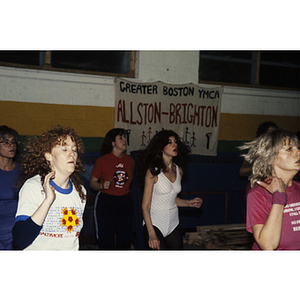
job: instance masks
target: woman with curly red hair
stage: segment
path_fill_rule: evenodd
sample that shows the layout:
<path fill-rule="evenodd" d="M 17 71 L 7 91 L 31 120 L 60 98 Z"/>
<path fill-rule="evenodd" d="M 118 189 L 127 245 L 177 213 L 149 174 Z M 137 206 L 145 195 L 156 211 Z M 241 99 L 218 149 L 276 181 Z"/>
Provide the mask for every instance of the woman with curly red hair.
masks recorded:
<path fill-rule="evenodd" d="M 23 175 L 23 185 L 19 194 L 19 200 L 15 223 L 13 230 L 14 243 L 18 249 L 31 250 L 78 250 L 79 246 L 78 238 L 83 225 L 83 214 L 85 206 L 86 191 L 82 184 L 80 174 L 83 169 L 79 155 L 83 150 L 82 142 L 73 129 L 68 127 L 54 126 L 52 129 L 44 133 L 40 138 L 30 141 L 26 149 L 28 151 L 24 156 L 21 163 Z"/>

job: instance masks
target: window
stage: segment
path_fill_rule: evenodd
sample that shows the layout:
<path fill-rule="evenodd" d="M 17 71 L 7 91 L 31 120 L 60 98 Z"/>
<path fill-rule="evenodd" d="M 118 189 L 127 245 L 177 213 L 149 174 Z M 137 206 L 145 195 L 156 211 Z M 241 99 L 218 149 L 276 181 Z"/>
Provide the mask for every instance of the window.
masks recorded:
<path fill-rule="evenodd" d="M 39 51 L 0 51 L 0 61 L 6 63 L 25 64 L 36 66 L 39 66 L 43 64 L 42 60 L 41 62 L 40 60 L 40 56 L 41 56 Z"/>
<path fill-rule="evenodd" d="M 199 78 L 199 83 L 210 83 L 236 85 L 272 88 L 277 88 L 300 89 L 300 51 L 200 51 Z"/>
<path fill-rule="evenodd" d="M 300 82 L 300 51 L 292 51 L 288 52 L 284 51 L 262 51 L 260 61 L 260 81 L 261 85 L 269 86 L 282 87 L 295 88 L 299 88 Z"/>
<path fill-rule="evenodd" d="M 0 65 L 5 66 L 40 69 L 47 70 L 93 74 L 130 77 L 134 77 L 135 51 L 0 51 Z"/>

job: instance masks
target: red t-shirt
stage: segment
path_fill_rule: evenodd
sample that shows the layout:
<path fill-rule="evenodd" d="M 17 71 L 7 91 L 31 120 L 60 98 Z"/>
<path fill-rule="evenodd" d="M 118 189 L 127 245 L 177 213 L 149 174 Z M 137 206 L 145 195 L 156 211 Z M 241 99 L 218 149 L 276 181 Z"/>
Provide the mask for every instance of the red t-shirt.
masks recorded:
<path fill-rule="evenodd" d="M 287 199 L 287 203 L 285 207 L 284 206 L 282 231 L 279 245 L 277 250 L 300 250 L 300 183 L 293 181 L 292 185 L 286 189 Z M 265 224 L 271 210 L 273 201 L 273 195 L 271 194 L 261 186 L 256 186 L 249 191 L 247 198 L 247 217 L 246 226 L 248 231 L 252 233 L 252 226 L 258 224 Z M 251 250 L 261 250 L 255 242 Z"/>
<path fill-rule="evenodd" d="M 110 187 L 106 190 L 101 190 L 101 192 L 112 195 L 120 196 L 128 194 L 130 190 L 130 186 L 133 178 L 133 174 L 135 165 L 134 159 L 128 155 L 124 154 L 122 158 L 116 157 L 113 153 L 109 153 L 98 158 L 95 163 L 92 170 L 91 175 L 99 179 L 100 184 L 106 181 L 112 180 Z"/>

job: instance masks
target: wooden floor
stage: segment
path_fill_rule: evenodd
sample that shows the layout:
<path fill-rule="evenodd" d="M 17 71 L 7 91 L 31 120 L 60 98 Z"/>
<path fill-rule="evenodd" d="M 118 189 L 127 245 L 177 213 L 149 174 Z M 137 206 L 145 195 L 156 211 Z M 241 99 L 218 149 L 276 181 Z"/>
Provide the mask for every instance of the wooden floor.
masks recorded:
<path fill-rule="evenodd" d="M 246 231 L 245 224 L 228 224 L 225 225 L 197 226 L 196 230 L 192 230 L 184 232 L 183 239 L 183 250 L 251 250 L 252 245 L 254 240 L 252 234 Z M 97 245 L 95 236 L 84 236 L 80 238 L 80 250 L 97 250 Z M 141 250 L 136 248 L 137 242 L 135 238 L 131 250 Z"/>

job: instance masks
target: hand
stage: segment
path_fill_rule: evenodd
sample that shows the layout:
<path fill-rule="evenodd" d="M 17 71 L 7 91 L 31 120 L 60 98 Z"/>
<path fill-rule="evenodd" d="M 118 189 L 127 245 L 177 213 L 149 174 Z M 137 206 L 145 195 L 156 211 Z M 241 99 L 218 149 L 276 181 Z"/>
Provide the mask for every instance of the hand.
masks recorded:
<path fill-rule="evenodd" d="M 55 199 L 55 189 L 54 187 L 50 185 L 50 180 L 55 178 L 55 171 L 53 171 L 49 173 L 45 176 L 45 178 L 44 182 L 43 187 L 45 194 L 45 199 L 49 200 L 51 204 Z"/>
<path fill-rule="evenodd" d="M 202 198 L 200 198 L 196 197 L 196 198 L 189 200 L 188 201 L 188 206 L 191 207 L 200 208 L 203 202 Z"/>
<path fill-rule="evenodd" d="M 263 187 L 272 194 L 277 191 L 280 192 L 286 192 L 286 186 L 282 179 L 277 177 L 269 177 L 265 179 L 264 182 L 260 181 L 257 181 L 257 185 L 258 184 Z"/>
<path fill-rule="evenodd" d="M 149 236 L 149 238 L 148 243 L 150 248 L 160 250 L 160 242 L 156 235 L 152 235 L 154 236 Z"/>
<path fill-rule="evenodd" d="M 113 180 L 108 180 L 110 181 L 105 181 L 103 184 L 103 189 L 109 189 L 110 185 L 112 181 Z"/>

